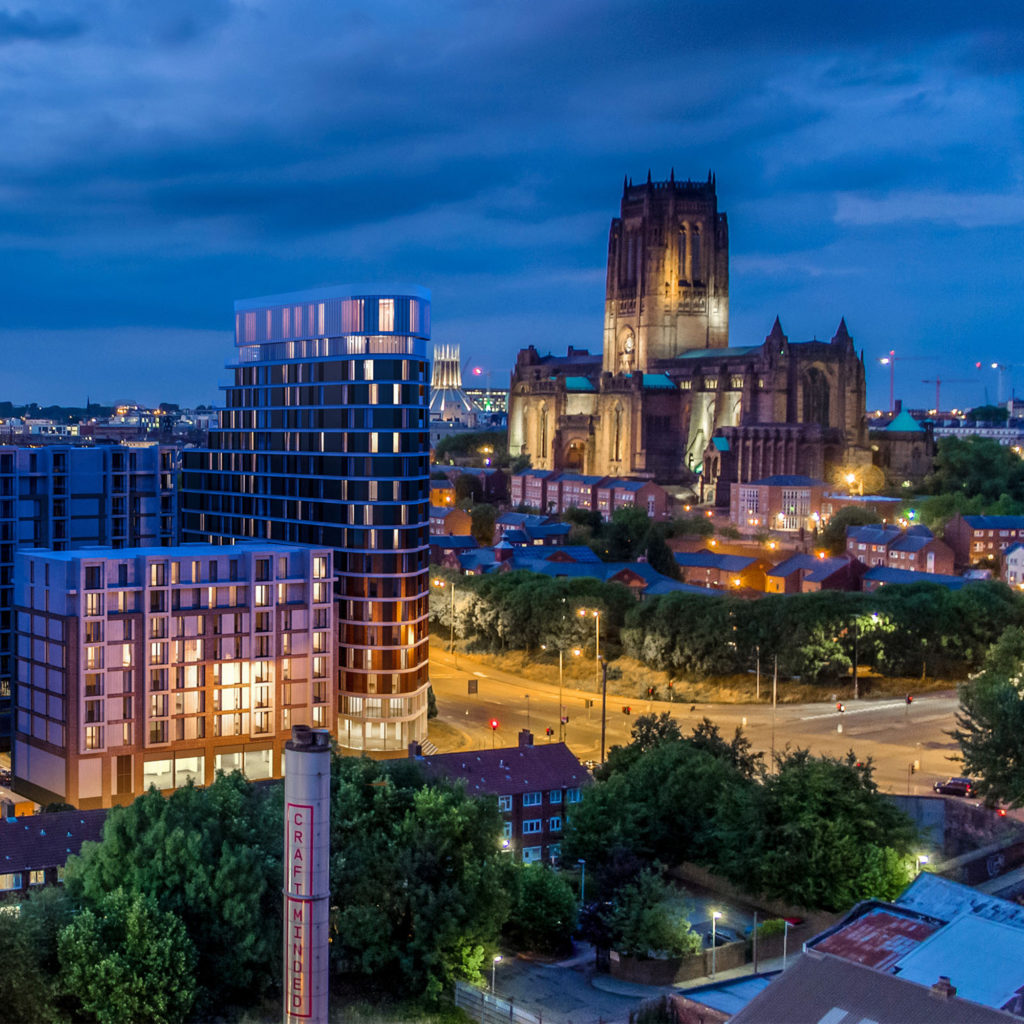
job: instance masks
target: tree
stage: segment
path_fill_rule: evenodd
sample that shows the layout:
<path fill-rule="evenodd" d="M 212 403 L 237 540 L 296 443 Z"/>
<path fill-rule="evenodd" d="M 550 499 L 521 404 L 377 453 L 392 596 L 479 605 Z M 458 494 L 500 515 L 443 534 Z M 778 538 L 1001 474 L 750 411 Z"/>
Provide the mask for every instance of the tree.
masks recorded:
<path fill-rule="evenodd" d="M 457 476 L 455 480 L 455 492 L 456 502 L 460 505 L 471 505 L 481 500 L 483 493 L 481 481 L 473 474 L 464 473 Z"/>
<path fill-rule="evenodd" d="M 846 529 L 850 526 L 872 525 L 881 523 L 881 519 L 873 510 L 856 506 L 848 506 L 841 509 L 831 517 L 821 533 L 821 543 L 833 554 L 839 555 L 846 550 Z"/>
<path fill-rule="evenodd" d="M 252 786 L 238 772 L 219 776 L 211 786 L 202 789 L 189 784 L 165 798 L 153 788 L 128 806 L 113 808 L 106 821 L 101 842 L 83 844 L 81 855 L 69 857 L 65 883 L 71 897 L 85 906 L 97 908 L 111 891 L 121 887 L 130 895 L 151 897 L 161 912 L 174 914 L 183 924 L 197 952 L 197 1010 L 208 1015 L 226 1006 L 251 1004 L 277 978 L 280 941 L 283 815 L 281 786 L 266 790 Z"/>
<path fill-rule="evenodd" d="M 763 752 L 753 752 L 750 740 L 744 736 L 741 727 L 737 727 L 732 741 L 727 742 L 721 737 L 719 728 L 705 716 L 700 724 L 694 727 L 692 734 L 687 741 L 696 748 L 705 751 L 713 756 L 730 764 L 745 778 L 752 779 L 763 771 Z"/>
<path fill-rule="evenodd" d="M 665 882 L 656 870 L 650 869 L 640 873 L 634 881 L 623 888 L 617 899 L 609 921 L 612 945 L 620 953 L 635 957 L 677 957 L 698 952 L 701 946 L 700 936 L 693 931 L 688 920 L 686 901 L 676 889 Z"/>
<path fill-rule="evenodd" d="M 546 954 L 555 954 L 571 949 L 571 935 L 577 924 L 577 900 L 575 891 L 561 874 L 547 867 L 538 865 L 515 865 L 513 872 L 513 898 L 510 916 L 505 925 L 504 934 L 511 944 L 520 949 Z"/>
<path fill-rule="evenodd" d="M 656 529 L 650 529 L 645 554 L 646 560 L 650 566 L 658 572 L 673 579 L 679 579 L 681 575 L 680 568 L 661 531 Z"/>
<path fill-rule="evenodd" d="M 499 849 L 501 822 L 495 799 L 469 798 L 463 788 L 439 782 L 426 786 L 414 762 L 377 762 L 366 759 L 337 758 L 332 763 L 331 856 L 331 898 L 338 911 L 331 949 L 332 967 L 342 975 L 357 978 L 359 982 L 436 999 L 455 978 L 479 979 L 487 948 L 493 948 L 510 909 L 508 866 Z"/>
<path fill-rule="evenodd" d="M 17 913 L 0 912 L 0 948 L 3 958 L 3 968 L 0 972 L 0 1023 L 5 1024 L 22 1024 L 27 1021 L 57 1020 L 67 1015 L 56 1008 L 60 993 L 58 988 L 57 935 L 70 919 L 70 904 L 61 889 L 46 889 L 33 893 Z"/>
<path fill-rule="evenodd" d="M 858 900 L 869 898 L 892 899 L 911 879 L 917 834 L 910 820 L 876 789 L 871 761 L 858 762 L 851 751 L 845 758 L 813 757 L 804 749 L 777 756 L 777 773 L 746 789 L 727 794 L 720 803 L 715 822 L 719 843 L 716 853 L 720 869 L 735 882 L 772 898 L 811 908 L 843 911 Z"/>
<path fill-rule="evenodd" d="M 495 506 L 488 504 L 476 504 L 471 511 L 471 532 L 475 539 L 483 546 L 488 546 L 492 543 L 497 514 Z"/>
<path fill-rule="evenodd" d="M 669 712 L 663 712 L 659 715 L 651 714 L 638 716 L 633 725 L 631 731 L 634 745 L 642 752 L 650 749 L 660 743 L 680 740 L 682 736 L 678 724 Z"/>
<path fill-rule="evenodd" d="M 1016 454 L 993 439 L 975 437 L 963 438 L 947 437 L 939 440 L 933 472 L 925 479 L 925 487 L 932 494 L 959 493 L 968 498 L 978 496 L 991 503 L 1004 495 L 1015 502 L 1024 501 L 1024 462 Z"/>
<path fill-rule="evenodd" d="M 1024 629 L 1012 627 L 1005 630 L 986 656 L 981 674 L 959 688 L 960 706 L 956 719 L 957 727 L 951 734 L 960 745 L 964 771 L 974 779 L 977 792 L 989 801 L 1007 803 L 1014 807 L 1024 806 Z"/>
<path fill-rule="evenodd" d="M 117 889 L 99 898 L 94 909 L 84 908 L 59 936 L 59 954 L 63 984 L 79 998 L 83 1009 L 101 1024 L 121 1024 L 126 1021 L 149 1021 L 158 1024 L 175 1024 L 186 1019 L 193 1005 L 196 989 L 194 974 L 197 955 L 181 921 L 172 913 L 159 911 L 153 898 Z"/>
<path fill-rule="evenodd" d="M 600 538 L 595 544 L 595 549 L 602 558 L 608 561 L 632 561 L 644 550 L 651 525 L 647 514 L 641 509 L 634 506 L 624 506 L 613 513 Z"/>
<path fill-rule="evenodd" d="M 968 419 L 978 423 L 985 423 L 997 426 L 1006 424 L 1008 417 L 1008 409 L 1004 406 L 987 404 L 976 407 L 969 412 Z"/>

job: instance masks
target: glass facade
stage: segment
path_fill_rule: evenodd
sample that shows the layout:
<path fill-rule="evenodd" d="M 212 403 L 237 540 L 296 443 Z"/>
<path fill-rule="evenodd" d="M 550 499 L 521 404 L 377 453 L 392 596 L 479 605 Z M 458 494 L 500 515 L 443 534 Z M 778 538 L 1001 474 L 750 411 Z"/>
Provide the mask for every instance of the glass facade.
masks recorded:
<path fill-rule="evenodd" d="M 338 744 L 352 750 L 399 750 L 426 737 L 428 668 L 427 634 L 429 502 L 428 345 L 430 334 L 430 293 L 417 287 L 351 288 L 340 287 L 236 302 L 235 307 L 236 362 L 229 366 L 233 376 L 209 449 L 185 453 L 181 498 L 182 539 L 224 543 L 247 538 L 332 547 L 335 551 L 335 578 L 320 585 L 333 586 L 338 603 Z"/>

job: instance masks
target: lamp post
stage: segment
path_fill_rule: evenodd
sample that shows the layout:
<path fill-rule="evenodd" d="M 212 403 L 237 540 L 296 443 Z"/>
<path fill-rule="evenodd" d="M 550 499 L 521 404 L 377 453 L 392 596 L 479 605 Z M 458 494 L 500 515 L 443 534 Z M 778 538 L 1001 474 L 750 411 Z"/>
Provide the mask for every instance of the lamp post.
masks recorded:
<path fill-rule="evenodd" d="M 917 875 L 921 874 L 925 865 L 929 862 L 929 855 L 920 854 L 916 857 L 917 867 Z"/>
<path fill-rule="evenodd" d="M 602 719 L 601 742 L 601 761 L 604 762 L 605 756 L 606 716 L 606 691 L 607 667 L 601 655 L 600 648 L 600 626 L 601 612 L 597 609 L 580 608 L 578 614 L 582 617 L 593 616 L 595 623 L 595 685 L 601 684 L 602 690 Z"/>
<path fill-rule="evenodd" d="M 559 742 L 564 741 L 565 735 L 564 710 L 563 703 L 563 677 L 564 649 L 560 646 L 558 647 L 559 661 L 559 693 L 558 706 L 559 728 Z M 547 650 L 548 648 L 546 644 L 541 644 L 542 649 Z"/>
<path fill-rule="evenodd" d="M 857 617 L 855 616 L 853 622 L 853 700 L 859 699 L 859 671 L 858 664 L 859 642 L 859 630 Z"/>
<path fill-rule="evenodd" d="M 580 891 L 580 906 L 583 907 L 585 896 L 585 869 L 586 863 L 585 859 L 579 859 L 577 863 L 581 868 Z"/>
<path fill-rule="evenodd" d="M 714 977 L 716 972 L 716 954 L 717 944 L 716 942 L 717 934 L 716 930 L 717 926 L 717 920 L 722 917 L 722 913 L 715 910 L 712 914 L 712 958 L 711 977 Z"/>
<path fill-rule="evenodd" d="M 491 981 L 491 993 L 494 994 L 495 990 L 495 974 L 496 964 L 502 960 L 502 955 L 494 955 L 492 960 Z"/>
<path fill-rule="evenodd" d="M 783 972 L 786 968 L 788 938 L 788 932 L 790 925 L 789 919 L 784 919 L 784 933 L 783 956 Z"/>
<path fill-rule="evenodd" d="M 453 655 L 455 668 L 458 668 L 457 655 L 454 645 L 455 605 L 455 592 L 456 586 L 454 582 L 444 580 L 439 578 L 432 579 L 432 585 L 437 588 L 451 587 L 450 615 L 450 649 Z"/>

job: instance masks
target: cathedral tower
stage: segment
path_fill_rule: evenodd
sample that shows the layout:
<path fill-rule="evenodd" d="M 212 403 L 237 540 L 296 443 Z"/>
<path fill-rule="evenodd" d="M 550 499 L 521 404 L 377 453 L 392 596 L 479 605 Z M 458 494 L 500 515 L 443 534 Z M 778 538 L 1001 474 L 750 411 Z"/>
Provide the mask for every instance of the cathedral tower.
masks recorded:
<path fill-rule="evenodd" d="M 728 343 L 728 229 L 725 213 L 718 213 L 715 179 L 709 172 L 707 182 L 676 182 L 673 173 L 667 182 L 652 182 L 649 174 L 645 185 L 624 182 L 620 216 L 611 222 L 608 254 L 603 369 L 612 373 L 646 372 L 658 360 L 673 359 L 685 350 L 726 347 Z"/>

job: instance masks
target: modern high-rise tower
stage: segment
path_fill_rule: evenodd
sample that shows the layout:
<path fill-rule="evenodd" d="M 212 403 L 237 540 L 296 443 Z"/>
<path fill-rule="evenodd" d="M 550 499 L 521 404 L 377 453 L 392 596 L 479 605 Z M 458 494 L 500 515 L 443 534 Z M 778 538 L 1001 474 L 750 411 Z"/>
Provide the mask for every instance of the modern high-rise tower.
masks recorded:
<path fill-rule="evenodd" d="M 221 543 L 250 538 L 334 548 L 338 602 L 338 743 L 355 751 L 401 750 L 426 737 L 428 672 L 427 616 L 429 495 L 428 372 L 427 346 L 430 336 L 430 296 L 419 287 L 330 287 L 235 302 L 236 357 L 220 420 L 207 449 L 185 454 L 181 504 L 183 538 Z"/>

